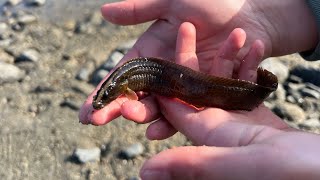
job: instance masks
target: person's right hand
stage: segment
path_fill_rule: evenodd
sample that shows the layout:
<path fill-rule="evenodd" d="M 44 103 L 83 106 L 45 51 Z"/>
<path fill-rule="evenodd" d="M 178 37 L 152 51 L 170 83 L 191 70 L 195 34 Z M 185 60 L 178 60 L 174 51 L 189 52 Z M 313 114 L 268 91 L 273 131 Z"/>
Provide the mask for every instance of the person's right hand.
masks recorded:
<path fill-rule="evenodd" d="M 264 57 L 280 55 L 294 52 L 307 50 L 313 48 L 317 41 L 316 25 L 314 19 L 305 2 L 306 1 L 276 0 L 228 0 L 224 1 L 216 0 L 149 0 L 145 1 L 139 0 L 128 0 L 115 3 L 107 4 L 102 7 L 102 13 L 105 18 L 114 23 L 123 25 L 136 24 L 153 20 L 156 20 L 146 32 L 140 37 L 135 45 L 125 56 L 120 64 L 131 58 L 142 56 L 149 56 L 160 57 L 166 59 L 192 59 L 197 58 L 199 63 L 199 70 L 203 72 L 218 75 L 226 74 L 223 69 L 228 69 L 233 66 L 234 72 L 238 71 L 239 65 L 249 50 L 250 46 L 255 39 L 260 39 L 265 46 L 265 50 Z M 91 104 L 93 96 L 97 89 L 89 97 L 80 110 L 79 118 L 82 123 L 91 123 L 97 125 L 102 125 L 107 123 L 121 114 L 121 107 L 126 98 L 119 98 L 106 107 L 98 111 L 93 111 Z M 181 24 L 186 21 L 194 24 L 197 31 L 197 39 L 196 43 L 197 53 L 193 54 L 186 52 L 180 52 L 175 49 L 178 30 Z M 139 117 L 142 113 L 147 115 L 142 119 L 132 118 L 137 122 L 149 122 L 153 119 L 157 118 L 157 115 L 148 112 L 148 108 L 145 110 L 132 111 L 132 117 Z M 234 44 L 226 50 L 221 47 L 228 36 L 237 26 L 244 29 L 247 34 L 247 38 L 240 30 L 230 44 Z M 251 68 L 256 66 L 243 65 L 249 68 L 245 71 L 256 70 Z M 144 105 L 148 106 L 151 98 L 144 101 Z M 260 62 L 244 62 L 256 64 Z"/>

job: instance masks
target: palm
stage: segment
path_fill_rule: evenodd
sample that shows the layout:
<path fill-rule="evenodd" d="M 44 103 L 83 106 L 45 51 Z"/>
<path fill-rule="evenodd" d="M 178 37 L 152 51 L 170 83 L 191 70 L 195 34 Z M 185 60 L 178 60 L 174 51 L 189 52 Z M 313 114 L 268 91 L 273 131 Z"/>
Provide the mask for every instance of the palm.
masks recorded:
<path fill-rule="evenodd" d="M 245 30 L 251 36 L 247 38 L 247 44 L 251 44 L 256 39 L 260 39 L 263 41 L 267 41 L 266 32 L 262 31 L 263 27 L 252 21 L 247 20 L 246 15 L 240 12 L 246 12 L 245 8 L 250 6 L 248 1 L 244 0 L 212 1 L 204 0 L 196 1 L 188 0 L 173 1 L 167 1 L 157 2 L 162 5 L 157 4 L 159 11 L 152 14 L 154 10 L 150 8 L 150 13 L 141 12 L 136 14 L 132 17 L 120 16 L 112 19 L 105 11 L 106 19 L 122 24 L 133 24 L 146 21 L 146 20 L 157 19 L 143 35 L 139 39 L 132 52 L 131 52 L 126 56 L 126 60 L 136 56 L 156 56 L 171 59 L 175 59 L 175 52 L 176 38 L 179 26 L 184 22 L 192 22 L 197 30 L 197 54 L 201 71 L 208 72 L 212 65 L 212 61 L 215 57 L 217 51 L 223 42 L 234 28 L 239 27 Z M 138 8 L 134 11 L 138 13 L 142 2 L 136 1 L 134 5 L 129 5 Z M 239 59 L 243 58 L 243 54 L 246 54 L 248 47 L 244 47 L 242 51 L 239 55 Z M 269 53 L 268 42 L 264 42 L 266 45 L 266 52 Z M 208 6 L 203 7 L 202 4 L 213 4 Z M 130 4 L 130 0 L 126 3 Z"/>

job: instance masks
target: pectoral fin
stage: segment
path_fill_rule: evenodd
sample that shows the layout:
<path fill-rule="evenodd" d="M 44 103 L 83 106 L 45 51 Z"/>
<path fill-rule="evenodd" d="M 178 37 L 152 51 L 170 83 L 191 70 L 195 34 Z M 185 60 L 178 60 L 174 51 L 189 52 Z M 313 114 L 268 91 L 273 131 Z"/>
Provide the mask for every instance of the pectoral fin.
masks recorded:
<path fill-rule="evenodd" d="M 134 91 L 127 87 L 124 93 L 127 98 L 131 100 L 138 100 L 138 96 L 137 95 Z"/>

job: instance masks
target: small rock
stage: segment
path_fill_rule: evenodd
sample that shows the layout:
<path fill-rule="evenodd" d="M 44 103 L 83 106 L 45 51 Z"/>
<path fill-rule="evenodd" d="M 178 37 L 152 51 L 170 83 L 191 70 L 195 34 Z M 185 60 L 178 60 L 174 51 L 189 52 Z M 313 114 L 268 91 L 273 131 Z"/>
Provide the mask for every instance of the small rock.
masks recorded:
<path fill-rule="evenodd" d="M 0 25 L 0 32 L 1 34 L 6 32 L 8 29 L 8 25 L 5 23 L 1 22 Z"/>
<path fill-rule="evenodd" d="M 304 82 L 308 82 L 313 84 L 317 86 L 320 86 L 320 68 L 310 67 L 306 67 L 302 65 L 298 65 L 291 70 L 291 74 L 292 74 L 299 77 L 303 79 Z"/>
<path fill-rule="evenodd" d="M 118 51 L 114 51 L 109 57 L 105 64 L 103 64 L 103 69 L 109 70 L 109 71 L 113 69 L 119 62 L 123 57 L 125 55 L 123 54 L 122 53 Z"/>
<path fill-rule="evenodd" d="M 76 79 L 83 81 L 88 81 L 89 79 L 90 73 L 88 69 L 86 68 L 81 68 L 78 72 L 76 76 Z"/>
<path fill-rule="evenodd" d="M 86 33 L 88 30 L 88 24 L 86 24 L 82 22 L 78 22 L 77 24 L 76 22 L 76 26 L 74 31 L 76 32 L 74 33 Z"/>
<path fill-rule="evenodd" d="M 25 28 L 25 25 L 22 23 L 14 23 L 14 25 L 13 23 L 11 27 L 12 29 L 13 30 L 18 32 L 22 32 Z"/>
<path fill-rule="evenodd" d="M 309 97 L 317 99 L 320 99 L 320 93 L 314 90 L 308 88 L 304 88 L 300 90 L 301 95 L 305 97 Z"/>
<path fill-rule="evenodd" d="M 306 118 L 306 116 L 303 110 L 303 109 L 298 106 L 294 104 L 283 102 L 285 103 L 280 103 L 276 104 L 273 110 L 273 112 L 283 119 L 288 119 L 286 120 L 296 122 L 300 123 L 303 122 Z"/>
<path fill-rule="evenodd" d="M 19 80 L 23 78 L 24 74 L 24 72 L 22 71 L 17 67 L 11 64 L 7 64 L 7 63 L 0 62 L 0 84 L 6 83 L 9 82 L 14 82 Z"/>
<path fill-rule="evenodd" d="M 75 157 L 80 161 L 78 162 L 83 163 L 99 161 L 100 159 L 101 150 L 99 148 L 85 149 L 78 148 L 74 151 L 73 156 Z"/>
<path fill-rule="evenodd" d="M 299 77 L 294 75 L 290 75 L 288 79 L 288 83 L 289 82 L 293 83 L 298 84 L 303 82 L 303 79 Z"/>
<path fill-rule="evenodd" d="M 46 0 L 27 0 L 26 3 L 27 5 L 32 6 L 41 6 L 45 4 Z"/>
<path fill-rule="evenodd" d="M 37 20 L 36 16 L 29 14 L 24 14 L 26 15 L 19 16 L 17 19 L 18 22 L 25 25 L 28 24 L 32 23 L 37 21 Z"/>
<path fill-rule="evenodd" d="M 95 86 L 96 85 L 101 81 L 102 81 L 104 77 L 106 77 L 109 73 L 109 71 L 103 69 L 99 69 L 101 70 L 96 71 L 93 76 L 91 80 L 91 84 L 92 82 Z"/>
<path fill-rule="evenodd" d="M 282 63 L 279 59 L 275 58 L 268 58 L 262 62 L 260 66 L 263 68 L 268 70 L 277 76 L 278 78 L 279 83 L 282 83 L 288 78 L 289 74 L 289 70 L 287 66 Z"/>
<path fill-rule="evenodd" d="M 29 49 L 24 51 L 23 51 L 20 56 L 16 58 L 15 62 L 24 62 L 22 61 L 37 62 L 39 60 L 39 56 L 40 56 L 39 52 L 33 49 Z"/>
<path fill-rule="evenodd" d="M 126 54 L 128 50 L 130 50 L 136 42 L 137 40 L 138 39 L 133 39 L 131 40 L 130 40 L 119 45 L 116 49 L 116 50 L 122 52 L 120 53 Z"/>
<path fill-rule="evenodd" d="M 92 61 L 87 61 L 85 65 L 80 69 L 76 76 L 76 79 L 83 81 L 89 81 L 90 76 L 94 70 L 95 68 L 95 63 Z"/>
<path fill-rule="evenodd" d="M 310 119 L 303 122 L 304 123 L 299 124 L 299 127 L 302 128 L 309 130 L 317 128 L 320 128 L 320 121 L 317 119 Z"/>
<path fill-rule="evenodd" d="M 313 98 L 307 97 L 305 98 L 304 98 L 302 103 L 300 105 L 304 111 L 309 112 L 307 113 L 318 112 L 320 109 L 318 109 L 318 106 L 320 106 L 320 102 L 317 100 Z"/>
<path fill-rule="evenodd" d="M 307 89 L 308 88 L 314 90 L 320 93 L 320 86 L 317 86 L 311 83 L 305 83 Z"/>
<path fill-rule="evenodd" d="M 136 144 L 134 144 L 127 148 L 123 150 L 122 149 L 118 155 L 119 158 L 126 159 L 132 159 L 140 155 L 144 152 L 144 146 L 142 144 L 138 143 Z"/>
<path fill-rule="evenodd" d="M 76 27 L 76 23 L 77 24 L 75 20 L 68 20 L 64 22 L 64 26 L 63 26 L 66 30 L 70 31 L 74 31 Z"/>
<path fill-rule="evenodd" d="M 0 50 L 0 63 L 1 61 L 6 63 L 13 64 L 14 62 L 14 57 L 5 52 L 6 51 Z"/>
<path fill-rule="evenodd" d="M 5 4 L 7 5 L 14 6 L 20 3 L 21 3 L 22 0 L 7 0 Z"/>

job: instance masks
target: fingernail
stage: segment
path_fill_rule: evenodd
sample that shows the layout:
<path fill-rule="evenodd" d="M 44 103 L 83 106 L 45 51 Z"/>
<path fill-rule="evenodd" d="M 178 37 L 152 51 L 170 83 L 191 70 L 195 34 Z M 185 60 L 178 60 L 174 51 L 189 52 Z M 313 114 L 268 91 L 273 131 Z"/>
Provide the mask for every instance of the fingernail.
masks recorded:
<path fill-rule="evenodd" d="M 147 170 L 144 170 L 141 174 L 141 176 L 142 180 L 170 180 L 171 178 L 169 174 L 165 171 L 148 170 Z"/>

